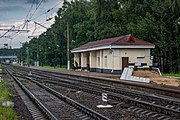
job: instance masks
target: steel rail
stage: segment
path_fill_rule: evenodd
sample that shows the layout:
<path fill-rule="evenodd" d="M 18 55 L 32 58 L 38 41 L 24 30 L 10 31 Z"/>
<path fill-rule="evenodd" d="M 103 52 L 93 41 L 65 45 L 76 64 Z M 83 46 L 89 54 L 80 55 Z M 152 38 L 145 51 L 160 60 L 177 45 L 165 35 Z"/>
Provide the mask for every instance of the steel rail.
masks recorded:
<path fill-rule="evenodd" d="M 167 114 L 173 116 L 173 113 L 176 113 L 174 116 L 179 118 L 180 116 L 179 117 L 180 112 L 179 110 L 175 110 L 170 108 L 165 107 L 161 105 L 156 104 L 147 102 L 145 101 L 135 100 L 131 98 L 130 98 L 127 96 L 122 95 L 122 96 L 118 98 L 119 97 L 116 97 L 117 99 L 121 99 L 122 101 L 122 97 L 124 102 L 125 101 L 127 101 L 133 104 L 137 104 L 138 101 L 140 106 L 140 104 L 146 106 L 147 108 L 156 109 L 158 111 L 162 111 L 162 113 Z M 68 77 L 64 75 L 62 78 L 67 78 L 65 79 L 69 78 L 67 79 L 74 79 L 72 80 L 76 79 L 71 77 L 72 76 L 68 76 Z M 113 93 L 112 93 L 108 95 L 112 98 L 114 98 L 118 95 L 113 95 Z M 55 75 L 50 74 L 52 79 L 52 76 L 56 77 L 57 80 L 57 77 L 61 77 L 53 73 Z M 108 87 L 104 87 L 103 90 L 105 90 L 109 89 Z M 179 102 L 177 101 L 172 101 L 174 100 L 168 102 L 171 102 L 169 103 L 174 102 Z M 148 97 L 152 97 L 156 98 L 158 97 L 150 96 Z M 45 76 L 45 73 L 44 76 L 49 77 L 47 76 L 48 72 Z M 89 80 L 87 83 L 91 83 Z M 163 98 L 159 98 L 162 100 L 163 100 Z M 34 72 L 33 74 L 35 74 Z M 95 88 L 94 86 L 93 88 Z M 90 89 L 92 89 L 91 87 Z M 36 72 L 37 74 L 37 71 Z"/>
<path fill-rule="evenodd" d="M 154 108 L 156 112 L 160 112 L 160 111 L 164 114 L 170 115 L 171 116 L 180 118 L 179 117 L 180 112 L 179 110 L 175 110 L 170 108 L 167 108 L 161 105 L 156 104 L 147 102 L 146 101 L 138 100 L 133 99 L 128 96 L 124 95 L 120 95 L 116 93 L 112 93 L 112 90 L 111 92 L 107 91 L 107 87 L 98 88 L 96 85 L 96 87 L 94 86 L 95 87 L 91 86 L 93 87 L 87 86 L 83 86 L 79 84 L 78 83 L 78 87 L 81 87 L 81 90 L 83 90 L 87 92 L 92 91 L 90 92 L 98 94 L 97 93 L 100 95 L 103 91 L 104 92 L 108 93 L 109 98 L 113 98 L 114 99 L 123 101 L 127 103 L 131 103 L 131 105 L 135 105 L 139 106 L 143 105 L 146 107 L 144 108 L 149 108 L 154 110 Z M 61 80 L 61 82 L 68 83 L 72 85 L 72 87 L 75 83 L 74 81 L 73 83 L 66 81 L 68 80 Z M 52 78 L 52 75 L 50 76 L 44 74 L 40 76 L 50 77 Z M 38 72 L 34 73 L 32 74 L 38 74 L 36 73 Z M 54 83 L 57 84 L 58 84 L 58 82 Z M 68 84 L 67 87 L 70 87 Z M 88 82 L 86 83 L 90 83 L 92 82 Z M 68 79 L 70 79 L 69 76 Z M 176 102 L 178 102 L 177 100 Z M 162 98 L 161 99 L 162 101 Z"/>
<path fill-rule="evenodd" d="M 44 70 L 36 68 L 31 68 L 23 67 L 19 67 L 21 68 L 25 68 L 26 70 L 28 69 L 32 71 L 39 71 L 37 70 L 44 72 L 46 72 L 54 74 L 68 76 L 74 78 L 89 80 L 93 80 L 98 81 L 102 83 L 111 84 L 124 85 L 129 88 L 132 89 L 143 89 L 145 91 L 149 91 L 149 90 L 158 94 L 163 94 L 168 96 L 180 98 L 180 88 L 176 87 L 167 88 L 163 86 L 158 85 L 156 86 L 149 84 L 140 83 L 136 82 L 132 82 L 123 80 L 117 80 L 109 78 L 106 78 L 94 76 L 88 75 L 76 74 L 72 74 L 59 71 L 58 72 L 56 71 Z"/>
<path fill-rule="evenodd" d="M 155 100 L 160 99 L 158 100 L 166 104 L 168 103 L 169 104 L 176 104 L 177 106 L 177 102 L 179 106 L 180 105 L 180 101 L 178 101 L 174 99 L 166 98 L 158 96 L 156 96 L 148 94 L 137 93 L 131 90 L 123 89 L 121 88 L 120 90 L 118 87 L 118 89 L 113 86 L 105 84 L 93 82 L 94 81 L 88 81 L 80 80 L 77 78 L 73 78 L 65 76 L 54 75 L 47 73 L 45 74 L 41 74 L 41 76 L 43 76 L 47 78 L 48 77 L 52 78 L 53 77 L 55 79 L 59 80 L 60 78 L 67 79 L 68 77 L 68 80 L 71 80 L 75 83 L 71 83 L 71 84 L 75 84 L 76 81 L 82 82 L 82 84 L 86 84 L 85 83 L 89 85 L 90 87 L 93 84 L 95 88 L 99 87 L 99 88 L 103 86 L 103 89 L 109 91 L 118 93 L 122 94 L 120 93 L 126 94 L 124 93 L 128 94 L 132 94 L 138 97 L 140 96 L 146 98 L 153 100 Z M 70 81 L 64 80 L 61 79 L 61 81 L 65 82 L 69 82 L 70 83 Z M 32 74 L 36 74 L 40 72 L 38 71 L 37 71 Z M 47 75 L 49 74 L 50 76 Z"/>
<path fill-rule="evenodd" d="M 62 94 L 49 87 L 47 87 L 47 86 L 40 83 L 36 81 L 29 77 L 27 77 L 21 74 L 24 78 L 28 79 L 35 83 L 39 86 L 43 88 L 56 96 L 69 104 L 82 111 L 98 120 L 110 120 L 110 119 L 103 115 L 85 106 L 81 104 L 66 96 L 65 96 Z"/>
<path fill-rule="evenodd" d="M 60 82 L 62 83 L 57 82 L 56 82 L 51 81 L 53 80 L 49 81 L 48 82 L 52 84 L 56 84 L 64 86 L 70 88 L 72 88 L 84 91 L 85 92 L 92 93 L 97 95 L 101 95 L 103 93 L 107 93 L 109 98 L 117 100 L 124 101 L 126 103 L 131 103 L 129 104 L 134 105 L 142 107 L 148 109 L 150 108 L 150 110 L 157 109 L 153 111 L 159 112 L 161 111 L 162 113 L 167 114 L 174 117 L 180 117 L 180 116 L 178 116 L 180 113 L 180 111 L 178 110 L 176 110 L 168 108 L 165 107 L 160 105 L 148 102 L 141 100 L 137 100 L 130 97 L 131 96 L 122 95 L 108 91 L 104 89 L 99 88 L 91 86 L 92 87 L 88 86 L 84 86 L 80 84 L 77 85 L 79 86 L 74 86 L 77 84 L 72 83 L 70 84 L 66 82 Z M 46 79 L 45 82 L 47 82 L 47 81 Z M 145 106 L 142 106 L 143 105 Z"/>
<path fill-rule="evenodd" d="M 8 70 L 6 70 L 7 72 L 16 82 L 23 90 L 23 92 L 24 90 L 27 94 L 35 103 L 36 104 L 40 107 L 38 108 L 42 108 L 41 109 L 49 118 L 49 119 L 54 120 L 58 120 L 44 105 L 28 90 L 18 79 L 19 78 L 17 78 Z"/>
<path fill-rule="evenodd" d="M 110 119 L 103 115 L 83 105 L 64 95 L 49 87 L 47 87 L 47 86 L 40 83 L 36 81 L 29 77 L 24 77 L 30 80 L 40 86 L 48 91 L 53 94 L 60 98 L 66 102 L 77 108 L 82 111 L 83 111 L 87 114 L 97 119 L 98 120 L 110 120 Z"/>

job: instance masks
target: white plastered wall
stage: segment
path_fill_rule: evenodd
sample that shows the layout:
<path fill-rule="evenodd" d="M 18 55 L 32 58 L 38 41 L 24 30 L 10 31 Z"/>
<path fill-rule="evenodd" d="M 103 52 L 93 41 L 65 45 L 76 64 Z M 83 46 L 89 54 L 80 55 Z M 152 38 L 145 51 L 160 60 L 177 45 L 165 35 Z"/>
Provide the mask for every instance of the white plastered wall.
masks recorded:
<path fill-rule="evenodd" d="M 120 50 L 118 49 L 105 49 L 107 50 L 102 50 L 101 54 L 103 51 L 103 58 L 101 55 L 101 59 L 104 59 L 100 61 L 103 62 L 101 64 L 101 68 L 104 69 L 111 69 L 112 71 L 115 70 L 119 70 L 120 68 L 119 69 L 120 65 L 120 61 L 119 63 L 120 59 Z M 106 55 L 107 57 L 107 62 L 106 64 L 105 57 Z"/>
<path fill-rule="evenodd" d="M 100 50 L 96 51 L 96 61 L 97 65 L 96 63 L 96 68 L 100 68 L 100 63 L 98 61 L 98 57 L 100 57 L 100 51 L 98 51 Z M 101 57 L 100 60 L 101 62 Z"/>
<path fill-rule="evenodd" d="M 97 57 L 96 59 L 97 56 L 96 51 L 91 51 L 90 54 L 90 59 L 89 57 L 90 61 L 90 67 L 92 68 L 96 68 L 97 66 L 96 62 L 97 64 Z"/>
<path fill-rule="evenodd" d="M 80 65 L 79 60 L 79 56 L 80 58 L 79 53 L 74 53 L 74 62 L 75 64 L 75 60 L 78 64 L 79 65 Z"/>
<path fill-rule="evenodd" d="M 87 67 L 87 56 L 86 52 L 82 52 L 81 55 L 81 67 Z"/>
<path fill-rule="evenodd" d="M 90 58 L 89 56 L 90 66 L 92 68 L 108 69 L 115 70 L 121 70 L 122 68 L 122 57 L 129 57 L 129 63 L 137 63 L 137 57 L 143 57 L 143 62 L 148 64 L 147 65 L 147 66 L 151 66 L 152 64 L 152 60 L 150 60 L 150 49 L 106 49 L 104 50 L 91 51 L 90 54 Z M 81 66 L 83 67 L 87 67 L 87 56 L 86 52 L 82 52 L 81 55 Z M 74 53 L 74 61 L 77 60 L 75 61 L 79 62 L 79 57 L 80 57 L 78 53 Z M 105 62 L 104 60 L 105 56 L 107 56 L 107 65 L 106 67 Z M 98 66 L 98 57 L 100 57 L 100 63 Z M 79 63 L 78 64 L 79 66 Z"/>
<path fill-rule="evenodd" d="M 129 63 L 137 63 L 138 61 L 137 62 L 137 57 L 139 57 L 143 58 L 143 63 L 147 63 L 147 66 L 150 66 L 152 64 L 152 60 L 150 60 L 150 49 L 120 49 L 120 51 L 121 57 L 125 57 L 129 57 Z M 122 58 L 121 59 L 120 65 L 121 63 L 120 67 L 122 70 Z"/>
<path fill-rule="evenodd" d="M 109 54 L 109 50 L 103 50 L 103 55 L 102 59 L 104 59 L 102 65 L 103 63 L 102 68 L 104 69 L 108 69 L 110 66 L 109 62 L 110 60 Z M 107 61 L 105 61 L 105 57 L 106 55 L 107 57 Z M 107 63 L 105 66 L 105 62 Z"/>

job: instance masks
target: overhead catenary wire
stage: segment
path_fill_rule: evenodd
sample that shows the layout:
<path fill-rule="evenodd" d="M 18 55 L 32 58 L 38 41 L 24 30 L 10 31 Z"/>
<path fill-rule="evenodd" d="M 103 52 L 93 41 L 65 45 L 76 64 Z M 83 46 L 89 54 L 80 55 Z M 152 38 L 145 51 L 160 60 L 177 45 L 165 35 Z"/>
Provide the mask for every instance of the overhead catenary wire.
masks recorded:
<path fill-rule="evenodd" d="M 41 0 L 41 1 L 38 5 L 33 13 L 30 17 L 31 19 L 32 17 L 40 6 L 42 4 L 43 0 Z M 27 15 L 26 18 L 27 19 L 33 7 L 34 1 L 36 0 L 33 0 L 33 3 L 32 3 Z M 17 27 L 19 27 L 23 26 L 22 29 L 24 29 L 24 28 L 27 24 L 29 21 L 28 20 L 24 20 L 26 21 L 22 24 Z M 18 35 L 19 31 L 18 29 L 16 34 Z M 9 30 L 4 34 L 6 35 L 9 31 Z M 2 38 L 4 36 L 3 34 L 0 38 Z M 15 26 L 14 25 L 14 27 L 15 27 Z"/>
<path fill-rule="evenodd" d="M 24 27 L 28 25 L 28 22 L 30 22 L 32 18 L 40 6 L 44 0 L 41 0 L 37 6 L 34 11 L 29 18 L 30 19 L 27 19 L 29 15 L 31 10 L 33 7 L 34 1 L 36 0 L 33 0 L 33 2 L 27 15 L 25 21 L 23 28 L 24 30 Z M 27 26 L 26 29 L 28 28 Z"/>
<path fill-rule="evenodd" d="M 5 32 L 2 36 L 1 34 L 0 38 L 4 37 L 7 33 L 14 28 L 16 27 L 14 26 L 11 27 L 11 28 L 6 31 L 8 32 Z"/>
<path fill-rule="evenodd" d="M 28 20 L 28 22 L 34 21 L 34 23 L 39 24 L 40 26 L 43 27 L 47 29 L 48 28 L 43 25 L 44 23 L 52 19 L 46 19 L 46 21 L 44 23 L 43 22 L 42 23 L 38 23 L 36 21 L 34 21 L 36 19 L 42 16 L 42 15 L 49 13 L 50 11 L 52 11 L 55 7 L 57 7 L 58 5 L 63 2 L 63 0 L 59 1 L 58 3 L 54 5 L 52 8 L 48 9 L 48 10 L 41 14 L 33 18 Z M 37 30 L 37 28 L 34 29 L 33 34 L 35 33 L 35 30 Z M 33 27 L 31 27 L 29 29 L 33 28 Z M 43 23 L 43 24 L 42 23 Z"/>
<path fill-rule="evenodd" d="M 31 19 L 32 20 L 34 20 L 42 16 L 43 15 L 48 13 L 58 6 L 59 4 L 63 2 L 63 0 L 60 1 L 51 8 L 46 11 L 43 13 Z"/>
<path fill-rule="evenodd" d="M 24 29 L 25 26 L 27 26 L 29 21 L 27 20 L 29 19 L 27 19 L 34 5 L 35 0 L 33 0 L 33 1 L 27 15 L 25 19 L 25 22 L 22 28 Z M 43 0 L 42 0 L 39 5 L 38 7 L 37 6 L 35 10 L 32 15 L 31 14 L 30 19 L 33 15 L 34 14 L 35 14 L 36 11 L 40 5 L 41 4 Z M 27 28 L 26 27 L 26 29 L 27 29 Z"/>
<path fill-rule="evenodd" d="M 36 12 L 44 0 L 41 0 L 39 4 L 38 4 L 36 8 L 30 17 L 29 20 L 33 17 Z"/>
<path fill-rule="evenodd" d="M 38 22 L 34 21 L 35 25 L 35 27 L 33 32 L 31 36 L 33 36 L 35 32 L 38 28 L 43 26 L 43 28 L 47 29 L 47 27 L 43 25 L 49 21 L 44 21 L 40 23 L 38 23 L 39 27 L 36 27 L 36 23 Z M 28 29 L 32 29 L 34 26 L 32 26 Z M 29 36 L 28 37 L 29 39 Z"/>
<path fill-rule="evenodd" d="M 33 14 L 31 15 L 31 19 L 29 19 L 25 22 L 28 22 L 33 21 L 45 14 L 49 13 L 51 11 L 61 3 L 64 1 L 62 0 L 60 1 L 51 8 L 49 9 L 43 13 L 42 13 L 39 15 L 33 18 L 32 19 Z M 43 0 L 39 3 L 39 4 L 36 9 L 37 10 L 40 5 L 41 4 Z M 49 20 L 51 20 L 50 18 Z M 35 12 L 34 11 L 34 13 L 35 13 Z"/>
<path fill-rule="evenodd" d="M 14 27 L 19 29 L 20 28 L 24 29 L 25 25 L 26 27 L 29 21 L 30 23 L 32 21 L 37 23 L 38 22 L 34 21 L 35 20 L 43 15 L 48 13 L 56 8 L 59 4 L 63 2 L 63 0 L 61 0 L 57 3 L 51 8 L 46 11 L 38 16 L 37 16 L 33 18 L 33 16 L 34 16 L 36 12 L 39 8 L 43 2 L 45 0 L 41 0 L 37 6 L 34 11 L 30 16 L 30 14 L 33 8 L 33 4 L 35 0 L 33 0 L 33 3 L 31 5 L 27 14 L 25 22 L 24 22 L 18 26 L 16 26 Z M 11 39 L 13 39 L 18 36 L 20 32 L 18 31 L 17 30 L 15 34 L 11 36 Z M 49 20 L 45 19 L 47 20 L 43 23 L 43 21 L 42 23 L 38 23 L 42 28 L 42 26 L 44 26 L 44 28 L 48 29 L 47 28 L 47 26 L 46 28 L 43 24 L 45 24 L 47 21 L 51 20 L 50 18 Z M 36 27 L 33 32 L 33 35 L 37 29 Z M 27 28 L 25 29 L 30 29 L 34 27 L 29 27 L 31 28 Z M 6 34 L 9 32 L 8 30 Z M 29 16 L 29 20 L 28 18 Z"/>
<path fill-rule="evenodd" d="M 33 0 L 32 4 L 31 5 L 27 15 L 25 19 L 25 21 L 28 17 L 33 7 L 35 0 Z"/>
<path fill-rule="evenodd" d="M 31 5 L 29 10 L 25 19 L 25 22 L 22 28 L 23 30 L 24 28 L 27 24 L 28 20 L 27 22 L 27 19 L 33 7 L 35 0 L 33 0 L 33 1 Z"/>

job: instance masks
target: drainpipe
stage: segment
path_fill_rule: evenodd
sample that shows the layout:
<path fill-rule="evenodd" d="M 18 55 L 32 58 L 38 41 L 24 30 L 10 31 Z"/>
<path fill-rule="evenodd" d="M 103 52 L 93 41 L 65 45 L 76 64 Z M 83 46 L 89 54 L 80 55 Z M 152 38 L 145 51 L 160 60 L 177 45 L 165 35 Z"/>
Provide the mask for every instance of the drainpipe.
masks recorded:
<path fill-rule="evenodd" d="M 112 49 L 112 45 L 110 45 L 111 54 L 111 58 L 112 68 L 111 72 L 115 71 L 114 70 L 114 50 Z"/>

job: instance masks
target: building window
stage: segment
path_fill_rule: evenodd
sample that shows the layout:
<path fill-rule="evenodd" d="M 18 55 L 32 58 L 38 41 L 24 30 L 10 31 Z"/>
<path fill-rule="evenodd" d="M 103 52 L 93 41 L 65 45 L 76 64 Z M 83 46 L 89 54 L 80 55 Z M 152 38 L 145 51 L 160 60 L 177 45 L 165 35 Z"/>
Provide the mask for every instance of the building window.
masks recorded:
<path fill-rule="evenodd" d="M 104 56 L 104 62 L 106 68 L 107 66 L 107 56 Z"/>
<path fill-rule="evenodd" d="M 144 61 L 144 57 L 137 57 L 137 61 L 136 66 L 141 66 L 141 63 L 145 62 Z"/>
<path fill-rule="evenodd" d="M 100 66 L 100 57 L 97 57 L 97 62 L 99 68 Z"/>

